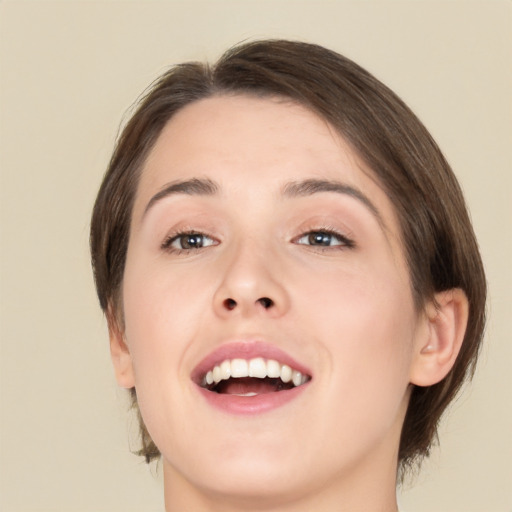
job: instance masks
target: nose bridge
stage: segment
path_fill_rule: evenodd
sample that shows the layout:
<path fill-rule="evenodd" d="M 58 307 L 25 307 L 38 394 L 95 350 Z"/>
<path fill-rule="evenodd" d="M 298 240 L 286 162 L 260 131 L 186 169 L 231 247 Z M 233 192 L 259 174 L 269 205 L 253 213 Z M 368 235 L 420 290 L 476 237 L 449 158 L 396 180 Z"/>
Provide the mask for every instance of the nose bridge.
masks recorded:
<path fill-rule="evenodd" d="M 225 258 L 221 269 L 222 274 L 214 299 L 216 311 L 223 315 L 239 313 L 246 315 L 260 311 L 266 311 L 268 315 L 276 316 L 284 313 L 289 306 L 289 299 L 284 284 L 281 259 L 275 250 L 258 236 L 254 235 L 245 237 L 228 249 L 229 256 Z"/>

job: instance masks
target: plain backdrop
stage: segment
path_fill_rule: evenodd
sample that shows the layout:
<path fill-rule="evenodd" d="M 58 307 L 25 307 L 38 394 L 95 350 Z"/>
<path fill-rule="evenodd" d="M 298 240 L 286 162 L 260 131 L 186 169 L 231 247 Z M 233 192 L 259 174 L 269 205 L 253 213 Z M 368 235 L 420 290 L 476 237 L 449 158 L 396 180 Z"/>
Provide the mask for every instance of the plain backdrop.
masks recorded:
<path fill-rule="evenodd" d="M 190 0 L 182 1 L 102 1 L 90 2 L 0 1 L 1 287 L 1 467 L 0 510 L 7 512 L 163 512 L 161 475 L 130 453 L 132 425 L 124 392 L 117 389 L 110 366 L 106 326 L 95 297 L 88 253 L 89 215 L 124 113 L 146 86 L 172 64 L 186 60 L 215 59 L 225 48 L 248 38 L 284 37 L 320 43 L 356 60 L 397 92 L 421 118 L 437 140 L 462 183 L 472 215 L 488 275 L 490 290 L 489 323 L 480 366 L 473 384 L 448 412 L 441 429 L 441 444 L 414 483 L 400 493 L 401 508 L 408 512 L 512 512 L 512 355 L 511 351 L 512 257 L 512 3 L 508 1 L 446 1 Z"/>

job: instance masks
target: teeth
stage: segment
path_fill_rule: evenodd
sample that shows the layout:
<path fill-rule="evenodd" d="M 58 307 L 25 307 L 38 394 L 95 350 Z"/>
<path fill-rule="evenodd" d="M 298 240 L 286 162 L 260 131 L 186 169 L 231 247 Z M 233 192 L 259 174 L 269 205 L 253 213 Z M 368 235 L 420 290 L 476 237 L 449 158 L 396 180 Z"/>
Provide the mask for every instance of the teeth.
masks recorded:
<path fill-rule="evenodd" d="M 297 386 L 301 385 L 302 383 L 302 376 L 301 372 L 297 371 L 293 371 L 292 374 L 292 380 L 294 385 Z"/>
<path fill-rule="evenodd" d="M 267 363 L 267 376 L 271 378 L 280 378 L 281 374 L 281 366 L 277 361 L 273 360 L 268 360 Z"/>
<path fill-rule="evenodd" d="M 213 384 L 217 384 L 221 381 L 231 378 L 242 378 L 247 377 L 262 378 L 279 378 L 285 383 L 292 382 L 294 386 L 300 386 L 309 380 L 307 376 L 296 370 L 287 365 L 281 365 L 277 360 L 266 360 L 263 358 L 259 357 L 250 360 L 240 359 L 226 360 L 206 373 L 202 384 L 209 386 Z"/>
<path fill-rule="evenodd" d="M 229 360 L 223 362 L 220 366 L 221 372 L 221 379 L 226 380 L 230 378 L 231 376 L 231 364 Z"/>
<path fill-rule="evenodd" d="M 231 362 L 231 376 L 235 378 L 241 378 L 249 376 L 249 366 L 247 361 L 243 359 L 233 359 Z"/>
<path fill-rule="evenodd" d="M 213 373 L 213 381 L 216 383 L 220 382 L 221 378 L 221 370 L 219 366 L 215 366 L 212 373 Z"/>
<path fill-rule="evenodd" d="M 284 364 L 281 368 L 281 380 L 285 383 L 289 383 L 292 379 L 292 370 L 289 366 L 285 365 Z"/>
<path fill-rule="evenodd" d="M 264 358 L 257 358 L 249 360 L 249 377 L 265 378 L 267 375 L 267 367 Z"/>

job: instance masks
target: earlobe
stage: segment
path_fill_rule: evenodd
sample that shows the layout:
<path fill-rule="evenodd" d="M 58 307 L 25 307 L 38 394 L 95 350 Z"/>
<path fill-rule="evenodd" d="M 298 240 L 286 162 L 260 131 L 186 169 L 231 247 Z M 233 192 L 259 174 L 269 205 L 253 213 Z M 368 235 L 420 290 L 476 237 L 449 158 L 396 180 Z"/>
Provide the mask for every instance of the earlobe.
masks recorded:
<path fill-rule="evenodd" d="M 434 300 L 427 305 L 424 319 L 426 327 L 415 341 L 415 350 L 413 362 L 411 368 L 410 383 L 420 386 L 428 386 L 438 383 L 449 373 L 455 362 L 463 342 L 467 324 L 469 308 L 467 297 L 461 289 L 452 289 L 435 294 Z"/>
<path fill-rule="evenodd" d="M 124 333 L 114 312 L 109 306 L 107 316 L 110 344 L 110 349 L 111 357 L 114 368 L 116 379 L 119 385 L 124 388 L 130 389 L 135 386 L 135 382 L 131 355 L 125 340 Z"/>

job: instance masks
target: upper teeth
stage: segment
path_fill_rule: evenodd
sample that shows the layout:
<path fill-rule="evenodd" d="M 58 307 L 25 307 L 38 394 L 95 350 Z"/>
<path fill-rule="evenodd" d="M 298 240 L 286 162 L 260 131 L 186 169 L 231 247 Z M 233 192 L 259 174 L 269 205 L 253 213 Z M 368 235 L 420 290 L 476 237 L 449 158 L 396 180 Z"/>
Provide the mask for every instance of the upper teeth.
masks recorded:
<path fill-rule="evenodd" d="M 232 378 L 238 378 L 253 377 L 262 379 L 267 377 L 272 378 L 279 378 L 285 383 L 292 382 L 296 386 L 303 384 L 308 380 L 307 376 L 285 364 L 281 364 L 277 361 L 272 359 L 266 360 L 263 358 L 259 357 L 248 360 L 240 359 L 225 360 L 206 373 L 203 381 L 203 385 L 208 385 Z"/>

